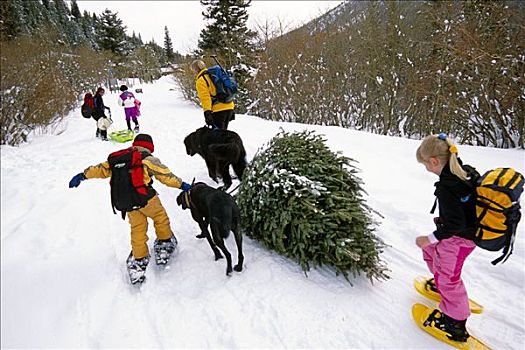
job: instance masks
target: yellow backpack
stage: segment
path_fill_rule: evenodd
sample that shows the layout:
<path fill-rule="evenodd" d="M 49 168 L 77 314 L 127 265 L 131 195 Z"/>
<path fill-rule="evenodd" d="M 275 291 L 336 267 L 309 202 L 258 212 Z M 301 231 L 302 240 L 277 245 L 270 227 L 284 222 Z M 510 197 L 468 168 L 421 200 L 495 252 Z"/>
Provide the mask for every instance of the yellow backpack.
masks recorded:
<path fill-rule="evenodd" d="M 503 249 L 503 255 L 491 263 L 495 265 L 503 260 L 504 263 L 512 253 L 518 223 L 521 217 L 519 198 L 523 191 L 524 183 L 524 179 L 523 175 L 511 168 L 498 168 L 487 172 L 477 180 L 476 187 L 477 198 L 476 203 L 476 210 L 477 222 L 474 242 L 480 247 L 492 251 L 497 251 Z"/>

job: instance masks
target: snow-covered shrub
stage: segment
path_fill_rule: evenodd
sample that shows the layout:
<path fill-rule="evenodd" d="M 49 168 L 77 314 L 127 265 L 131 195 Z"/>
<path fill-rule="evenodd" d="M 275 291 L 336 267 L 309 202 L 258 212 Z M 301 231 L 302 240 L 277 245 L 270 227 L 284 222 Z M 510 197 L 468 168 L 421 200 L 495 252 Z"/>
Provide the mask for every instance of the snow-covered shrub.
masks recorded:
<path fill-rule="evenodd" d="M 67 115 L 69 111 L 79 105 L 79 96 L 89 90 L 93 91 L 99 83 L 105 80 L 107 56 L 103 53 L 98 53 L 88 48 L 82 47 L 71 49 L 57 44 L 50 33 L 48 37 L 40 38 L 23 37 L 2 43 L 2 63 L 0 67 L 0 133 L 0 144 L 16 145 L 26 140 L 28 134 L 35 130 L 43 131 L 50 128 Z"/>
<path fill-rule="evenodd" d="M 259 150 L 244 175 L 237 199 L 241 211 L 243 228 L 248 236 L 261 242 L 269 248 L 297 261 L 305 272 L 312 267 L 328 265 L 334 268 L 337 274 L 342 273 L 347 279 L 350 272 L 354 276 L 363 274 L 371 280 L 387 278 L 386 267 L 379 256 L 385 245 L 374 233 L 374 223 L 371 216 L 372 211 L 365 203 L 363 196 L 362 182 L 356 174 L 358 170 L 352 164 L 353 160 L 334 153 L 326 146 L 322 137 L 309 132 L 288 134 L 282 131 L 271 140 L 267 148 Z"/>

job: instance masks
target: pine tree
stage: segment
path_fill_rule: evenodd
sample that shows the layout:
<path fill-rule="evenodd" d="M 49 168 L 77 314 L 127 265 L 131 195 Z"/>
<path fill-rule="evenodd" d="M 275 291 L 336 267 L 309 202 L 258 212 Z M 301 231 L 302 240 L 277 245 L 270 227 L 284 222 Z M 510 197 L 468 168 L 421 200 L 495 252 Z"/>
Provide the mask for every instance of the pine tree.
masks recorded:
<path fill-rule="evenodd" d="M 363 274 L 371 280 L 388 278 L 387 269 L 379 256 L 385 245 L 374 233 L 374 223 L 371 217 L 372 210 L 366 204 L 363 197 L 362 181 L 355 175 L 358 171 L 350 158 L 344 157 L 330 151 L 321 137 L 310 132 L 305 132 L 291 134 L 282 132 L 273 138 L 265 149 L 260 149 L 245 171 L 237 199 L 241 212 L 241 221 L 243 228 L 248 236 L 259 241 L 266 246 L 298 262 L 306 273 L 311 267 L 329 265 L 347 278 L 349 273 L 355 276 Z"/>
<path fill-rule="evenodd" d="M 72 14 L 71 13 L 68 6 L 67 5 L 64 0 L 54 0 L 55 9 L 58 16 L 59 21 L 64 28 L 66 24 L 69 20 L 69 16 Z"/>
<path fill-rule="evenodd" d="M 33 34 L 40 29 L 41 26 L 44 22 L 44 16 L 43 12 L 45 9 L 41 3 L 37 1 L 23 1 L 22 4 L 24 13 L 25 25 L 27 26 L 29 34 Z"/>
<path fill-rule="evenodd" d="M 71 0 L 71 14 L 77 21 L 81 19 L 82 16 L 76 0 Z"/>
<path fill-rule="evenodd" d="M 174 58 L 174 54 L 172 40 L 171 40 L 167 26 L 165 26 L 164 32 L 165 30 L 164 44 L 165 58 L 168 63 L 173 63 Z"/>
<path fill-rule="evenodd" d="M 201 55 L 214 54 L 224 61 L 224 66 L 232 68 L 235 78 L 239 84 L 239 91 L 236 100 L 236 106 L 241 113 L 245 111 L 247 106 L 252 103 L 253 98 L 249 94 L 249 88 L 248 83 L 255 70 L 256 50 L 254 40 L 256 36 L 255 32 L 248 29 L 246 23 L 248 19 L 248 15 L 247 10 L 252 0 L 201 0 L 201 3 L 206 9 L 203 13 L 204 18 L 208 21 L 208 25 L 201 31 L 198 46 L 199 50 L 195 53 Z"/>
<path fill-rule="evenodd" d="M 101 49 L 108 50 L 122 57 L 130 47 L 126 41 L 125 27 L 121 19 L 117 17 L 117 13 L 113 13 L 107 8 L 100 16 L 99 24 L 97 32 L 98 36 L 98 42 Z"/>
<path fill-rule="evenodd" d="M 210 23 L 201 31 L 198 45 L 200 54 L 209 53 L 213 53 L 227 60 L 227 64 L 230 65 L 237 63 L 239 54 L 248 58 L 252 58 L 255 48 L 253 41 L 256 35 L 256 33 L 248 29 L 246 25 L 248 18 L 247 10 L 251 3 L 251 0 L 200 0 L 202 5 L 206 7 L 203 16 Z"/>
<path fill-rule="evenodd" d="M 0 37 L 2 41 L 15 38 L 15 37 L 24 32 L 23 23 L 23 10 L 21 2 L 18 0 L 14 0 L 10 1 L 0 1 L 0 12 L 1 16 L 0 27 Z"/>

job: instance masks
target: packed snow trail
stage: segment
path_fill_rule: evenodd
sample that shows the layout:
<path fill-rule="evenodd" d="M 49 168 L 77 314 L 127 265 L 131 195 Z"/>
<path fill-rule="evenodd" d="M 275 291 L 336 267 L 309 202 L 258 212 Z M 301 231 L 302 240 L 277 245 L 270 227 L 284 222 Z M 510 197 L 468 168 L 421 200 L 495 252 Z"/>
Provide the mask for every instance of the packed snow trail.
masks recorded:
<path fill-rule="evenodd" d="M 420 251 L 415 245 L 415 237 L 432 231 L 431 205 L 436 178 L 414 159 L 419 141 L 371 134 L 340 128 L 273 122 L 239 114 L 229 127 L 243 138 L 249 159 L 282 128 L 288 131 L 314 130 L 325 135 L 330 148 L 356 160 L 368 194 L 367 203 L 383 215 L 376 233 L 389 245 L 382 256 L 391 270 L 391 280 L 372 284 L 362 276 L 351 280 L 353 286 L 327 268 L 312 270 L 306 278 L 298 264 L 265 249 L 255 241 L 244 238 L 245 263 L 243 272 L 225 277 L 223 260 L 215 261 L 207 242 L 194 238 L 199 231 L 190 214 L 176 206 L 175 198 L 179 191 L 155 182 L 154 186 L 169 214 L 179 245 L 168 270 L 162 271 L 150 262 L 146 283 L 139 288 L 130 285 L 124 264 L 130 250 L 129 224 L 111 211 L 108 180 L 88 180 L 75 189 L 67 188 L 70 178 L 88 166 L 105 160 L 109 153 L 129 145 L 95 140 L 95 123 L 80 116 L 76 109 L 56 135 L 37 136 L 19 147 L 1 147 L 1 347 L 7 348 L 279 348 L 444 349 L 448 347 L 421 331 L 411 319 L 411 305 L 417 302 L 429 303 L 412 288 L 413 277 L 427 273 Z M 477 249 L 466 262 L 463 275 L 470 296 L 485 307 L 484 314 L 470 316 L 468 327 L 494 349 L 522 349 L 524 344 L 524 226 L 521 222 L 513 256 L 504 264 L 495 268 L 489 262 L 497 255 Z M 187 183 L 193 179 L 217 186 L 208 176 L 204 161 L 198 156 L 188 157 L 183 144 L 183 137 L 203 125 L 204 117 L 200 109 L 185 101 L 169 77 L 143 87 L 144 93 L 136 95 L 142 102 L 141 131 L 152 135 L 155 145 L 155 155 Z M 459 145 L 459 156 L 482 172 L 498 166 L 511 166 L 524 174 L 523 151 L 463 146 Z M 117 94 L 108 93 L 103 100 L 111 107 L 115 124 L 110 131 L 125 128 L 124 113 L 117 105 Z M 225 242 L 235 261 L 236 251 L 232 236 Z M 150 249 L 156 236 L 150 226 Z"/>

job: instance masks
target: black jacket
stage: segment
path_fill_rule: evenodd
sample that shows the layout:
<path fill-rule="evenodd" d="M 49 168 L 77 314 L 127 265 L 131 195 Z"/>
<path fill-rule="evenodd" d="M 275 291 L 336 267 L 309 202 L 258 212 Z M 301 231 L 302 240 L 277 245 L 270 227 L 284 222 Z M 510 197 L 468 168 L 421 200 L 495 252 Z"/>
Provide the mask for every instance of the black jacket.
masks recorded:
<path fill-rule="evenodd" d="M 451 172 L 448 162 L 443 169 L 439 181 L 434 184 L 436 188 L 435 193 L 439 207 L 439 217 L 436 221 L 437 230 L 433 233 L 438 240 L 442 240 L 453 236 L 457 236 L 472 240 L 474 238 L 476 218 L 476 211 L 475 207 L 476 197 L 475 187 L 472 183 L 462 180 Z"/>
<path fill-rule="evenodd" d="M 105 108 L 104 103 L 101 95 L 95 95 L 94 98 L 94 107 L 92 115 L 93 118 L 98 121 L 101 117 L 107 117 L 105 116 L 105 112 L 106 106 Z"/>

